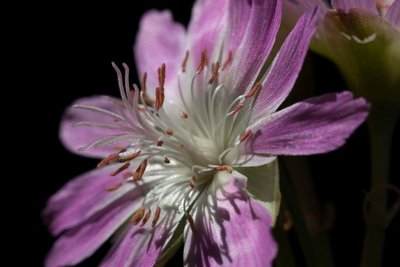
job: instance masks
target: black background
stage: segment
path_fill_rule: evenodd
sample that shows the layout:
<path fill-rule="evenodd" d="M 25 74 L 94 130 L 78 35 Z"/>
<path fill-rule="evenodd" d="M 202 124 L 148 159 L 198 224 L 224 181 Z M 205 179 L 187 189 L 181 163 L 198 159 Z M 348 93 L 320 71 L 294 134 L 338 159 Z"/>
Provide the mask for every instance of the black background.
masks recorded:
<path fill-rule="evenodd" d="M 23 68 L 18 70 L 26 73 L 21 97 L 27 102 L 24 106 L 27 114 L 23 117 L 26 127 L 21 131 L 24 151 L 23 156 L 29 158 L 15 171 L 14 180 L 24 188 L 22 206 L 12 211 L 23 217 L 19 233 L 22 233 L 22 247 L 20 243 L 14 248 L 23 251 L 23 256 L 14 258 L 17 263 L 26 262 L 25 266 L 41 266 L 45 256 L 54 240 L 48 233 L 39 216 L 47 198 L 71 178 L 94 167 L 96 161 L 72 155 L 64 149 L 58 139 L 58 126 L 63 110 L 76 98 L 96 94 L 117 95 L 116 77 L 111 67 L 112 60 L 118 63 L 127 62 L 134 74 L 133 44 L 141 15 L 150 8 L 171 9 L 176 20 L 186 24 L 189 20 L 192 1 L 147 1 L 134 7 L 115 4 L 98 4 L 88 7 L 78 5 L 62 6 L 35 6 L 35 12 L 26 10 L 29 16 L 18 34 L 23 41 L 19 43 L 24 54 Z M 309 157 L 319 196 L 322 202 L 333 202 L 337 209 L 335 227 L 332 233 L 332 243 L 337 266 L 358 266 L 364 228 L 361 206 L 368 186 L 369 171 L 368 138 L 366 126 L 362 125 L 344 147 L 332 153 Z M 331 63 L 312 53 L 308 61 L 315 72 L 315 82 L 317 94 L 344 90 L 345 86 L 337 70 Z M 400 266 L 400 261 L 396 251 L 399 246 L 400 239 L 397 231 L 400 227 L 398 215 L 388 230 L 387 244 L 385 250 L 385 266 Z M 400 186 L 399 156 L 400 152 L 400 130 L 398 125 L 394 139 L 391 178 L 393 184 Z M 85 262 L 80 266 L 95 266 L 107 250 L 106 246 L 92 258 Z M 174 262 L 179 264 L 182 256 L 177 256 Z M 11 241 L 9 246 L 13 251 L 15 242 Z M 301 253 L 297 252 L 299 259 L 301 263 Z M 131 79 L 137 82 L 137 76 Z"/>

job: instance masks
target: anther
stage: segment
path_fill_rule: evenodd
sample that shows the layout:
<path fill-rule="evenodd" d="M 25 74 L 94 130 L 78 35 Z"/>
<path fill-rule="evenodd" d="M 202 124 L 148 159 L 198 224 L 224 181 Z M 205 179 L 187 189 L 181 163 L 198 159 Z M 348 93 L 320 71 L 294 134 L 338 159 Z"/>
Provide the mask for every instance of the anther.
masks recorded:
<path fill-rule="evenodd" d="M 157 142 L 157 146 L 159 146 L 159 147 L 163 145 L 164 141 L 162 140 L 158 140 Z"/>
<path fill-rule="evenodd" d="M 261 88 L 262 87 L 261 82 L 260 84 L 259 82 L 255 84 L 252 88 L 245 96 L 246 99 L 251 97 L 255 95 Z"/>
<path fill-rule="evenodd" d="M 216 62 L 213 67 L 213 71 L 211 76 L 208 82 L 210 84 L 212 84 L 217 80 L 219 72 L 219 62 Z"/>
<path fill-rule="evenodd" d="M 144 160 L 143 160 L 136 170 L 133 175 L 133 180 L 136 181 L 140 180 L 143 176 L 144 173 L 147 166 L 147 159 L 146 159 Z"/>
<path fill-rule="evenodd" d="M 130 219 L 130 222 L 135 225 L 139 223 L 142 219 L 144 215 L 145 211 L 144 208 L 139 208 L 133 215 Z"/>
<path fill-rule="evenodd" d="M 153 106 L 154 104 L 154 100 L 150 99 L 147 95 L 147 88 L 146 84 L 147 78 L 147 72 L 144 72 L 142 79 L 141 90 L 141 91 L 145 104 L 150 105 L 148 106 Z"/>
<path fill-rule="evenodd" d="M 154 227 L 156 224 L 160 216 L 161 209 L 159 208 L 161 207 L 157 207 L 156 211 L 155 211 L 152 223 L 152 227 Z"/>
<path fill-rule="evenodd" d="M 196 230 L 194 221 L 191 215 L 192 214 L 190 214 L 187 212 L 185 212 L 185 214 L 188 220 L 189 224 L 190 227 L 193 233 L 196 233 Z"/>
<path fill-rule="evenodd" d="M 189 56 L 189 51 L 186 51 L 184 59 L 181 66 L 183 74 L 186 70 L 186 67 Z"/>
<path fill-rule="evenodd" d="M 166 66 L 164 62 L 160 68 L 158 68 L 158 73 L 159 87 L 163 90 L 164 88 L 165 80 Z"/>
<path fill-rule="evenodd" d="M 230 51 L 229 50 L 228 57 L 224 63 L 223 62 L 222 70 L 224 70 L 232 63 L 233 59 L 233 53 L 234 52 Z"/>
<path fill-rule="evenodd" d="M 170 163 L 170 159 L 166 157 L 164 159 L 164 163 L 169 164 Z"/>
<path fill-rule="evenodd" d="M 233 170 L 232 167 L 231 167 L 228 165 L 224 165 L 220 166 L 214 167 L 214 171 L 228 171 L 226 172 L 232 173 Z"/>
<path fill-rule="evenodd" d="M 124 164 L 120 167 L 111 173 L 111 176 L 115 176 L 125 170 L 130 166 L 130 163 L 128 162 Z"/>
<path fill-rule="evenodd" d="M 252 133 L 252 130 L 249 130 L 245 132 L 239 139 L 240 143 L 241 143 L 247 139 Z"/>
<path fill-rule="evenodd" d="M 189 184 L 191 188 L 194 188 L 195 186 L 196 178 L 197 177 L 193 176 L 192 177 Z"/>
<path fill-rule="evenodd" d="M 121 157 L 121 155 L 118 159 L 118 162 L 123 162 L 130 161 L 134 159 L 140 155 L 141 154 L 141 150 L 139 150 L 127 156 L 125 156 Z"/>
<path fill-rule="evenodd" d="M 240 103 L 229 112 L 228 115 L 229 116 L 233 115 L 237 113 L 244 107 L 244 103 L 242 102 Z"/>
<path fill-rule="evenodd" d="M 164 88 L 162 87 L 157 87 L 156 90 L 156 94 L 155 107 L 157 111 L 161 108 L 164 102 L 165 97 L 164 92 Z"/>
<path fill-rule="evenodd" d="M 170 136 L 174 135 L 173 134 L 173 130 L 169 128 L 168 130 L 167 128 L 166 134 Z"/>
<path fill-rule="evenodd" d="M 181 112 L 180 115 L 181 118 L 184 119 L 188 119 L 188 114 L 185 112 Z"/>
<path fill-rule="evenodd" d="M 148 209 L 142 221 L 141 227 L 142 226 L 144 226 L 147 222 L 149 219 L 151 214 L 151 210 L 149 209 Z"/>
<path fill-rule="evenodd" d="M 122 185 L 122 183 L 118 183 L 113 185 L 112 185 L 106 189 L 107 192 L 111 192 L 116 190 L 120 188 Z"/>
<path fill-rule="evenodd" d="M 204 49 L 201 54 L 200 64 L 199 65 L 197 69 L 197 74 L 201 73 L 206 65 L 207 65 L 207 51 L 208 50 Z"/>
<path fill-rule="evenodd" d="M 116 153 L 112 154 L 108 156 L 102 160 L 97 164 L 97 168 L 100 168 L 113 163 L 116 163 L 118 159 L 119 155 L 119 153 Z"/>

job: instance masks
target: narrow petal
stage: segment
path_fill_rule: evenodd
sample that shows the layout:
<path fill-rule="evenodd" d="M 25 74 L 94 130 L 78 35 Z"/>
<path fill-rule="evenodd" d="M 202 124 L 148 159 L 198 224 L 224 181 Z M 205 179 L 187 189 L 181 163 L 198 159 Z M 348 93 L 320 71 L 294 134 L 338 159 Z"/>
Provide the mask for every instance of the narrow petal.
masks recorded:
<path fill-rule="evenodd" d="M 265 207 L 269 210 L 272 218 L 272 222 L 274 225 L 279 212 L 281 197 L 279 185 L 279 173 L 278 160 L 275 159 L 272 163 L 266 164 L 262 166 L 254 167 L 243 167 L 236 169 L 241 173 L 247 177 L 247 185 L 246 190 L 250 195 L 250 196 L 258 201 Z"/>
<path fill-rule="evenodd" d="M 385 15 L 385 18 L 398 28 L 400 31 L 400 0 L 395 0 L 390 7 Z"/>
<path fill-rule="evenodd" d="M 55 243 L 46 260 L 46 266 L 51 267 L 76 265 L 83 260 L 88 257 L 93 253 L 130 217 L 135 210 L 135 206 L 142 200 L 138 198 L 134 199 L 126 198 L 124 200 L 114 204 L 81 225 L 79 225 L 63 234 Z"/>
<path fill-rule="evenodd" d="M 101 211 L 126 194 L 129 194 L 132 198 L 141 196 L 149 187 L 154 186 L 153 182 L 157 181 L 161 177 L 148 175 L 142 179 L 147 183 L 135 184 L 137 183 L 124 183 L 124 178 L 122 173 L 112 177 L 110 173 L 119 167 L 117 165 L 101 169 L 94 170 L 81 175 L 70 181 L 54 195 L 50 198 L 43 213 L 44 218 L 47 222 L 52 233 L 56 235 L 65 230 L 75 226 L 86 220 L 96 213 Z M 119 184 L 121 182 L 121 187 L 116 190 L 110 192 L 108 189 Z M 147 171 L 157 167 L 153 165 L 148 167 Z M 133 171 L 136 166 L 131 165 Z"/>
<path fill-rule="evenodd" d="M 193 226 L 186 225 L 185 231 L 184 262 L 185 266 L 271 266 L 277 250 L 276 245 L 270 232 L 271 222 L 271 216 L 266 208 L 265 208 L 258 202 L 248 197 L 234 181 L 235 177 L 225 172 L 220 172 L 214 179 L 213 184 L 218 184 L 210 187 L 211 192 L 204 193 L 199 199 L 192 211 L 193 217 Z"/>
<path fill-rule="evenodd" d="M 351 9 L 361 9 L 366 10 L 372 12 L 376 14 L 378 13 L 376 5 L 376 0 L 332 0 L 332 4 L 333 8 L 338 9 L 343 9 L 341 10 L 347 11 Z"/>
<path fill-rule="evenodd" d="M 141 266 L 145 267 L 154 265 L 158 258 L 163 252 L 168 242 L 172 237 L 179 222 L 182 218 L 182 214 L 171 211 L 162 219 L 154 228 L 148 222 L 146 226 L 134 225 L 130 226 L 130 229 L 126 232 L 121 240 L 117 242 L 100 265 L 106 267 L 111 266 L 128 267 Z"/>
<path fill-rule="evenodd" d="M 150 98 L 155 98 L 155 90 L 158 85 L 158 76 L 157 71 L 163 62 L 166 64 L 165 92 L 167 99 L 176 96 L 177 90 L 176 86 L 177 82 L 176 76 L 181 67 L 181 64 L 184 58 L 185 52 L 186 33 L 184 27 L 180 24 L 174 21 L 170 11 L 159 11 L 153 10 L 146 13 L 141 20 L 134 50 L 139 76 L 142 77 L 143 73 L 147 71 L 147 91 Z"/>
<path fill-rule="evenodd" d="M 238 28 L 239 33 L 235 33 L 235 29 L 230 28 L 233 48 L 237 46 L 238 39 L 243 39 L 238 48 L 233 53 L 235 67 L 238 71 L 234 75 L 234 81 L 232 87 L 236 90 L 244 92 L 247 88 L 253 84 L 262 66 L 269 54 L 275 41 L 276 35 L 280 25 L 282 8 L 280 0 L 273 0 L 269 1 L 259 0 L 241 0 L 239 1 L 230 1 L 230 13 L 237 14 L 243 11 L 243 15 L 236 15 L 234 20 L 236 21 L 233 26 L 237 25 L 241 23 L 247 25 L 245 34 L 243 32 L 244 26 Z"/>
<path fill-rule="evenodd" d="M 259 117 L 272 112 L 276 110 L 286 98 L 291 91 L 303 64 L 306 53 L 307 53 L 309 44 L 316 27 L 316 23 L 318 10 L 315 8 L 313 12 L 309 12 L 302 16 L 294 28 L 285 41 L 273 62 L 265 80 L 263 82 L 263 87 L 255 102 L 251 118 L 251 122 L 256 121 Z"/>
<path fill-rule="evenodd" d="M 78 152 L 79 149 L 88 145 L 98 138 L 114 135 L 124 134 L 123 130 L 100 127 L 86 126 L 74 127 L 75 123 L 86 122 L 91 122 L 116 125 L 116 118 L 97 111 L 85 110 L 74 108 L 71 107 L 74 105 L 80 105 L 91 106 L 117 113 L 115 105 L 112 101 L 108 100 L 106 96 L 93 96 L 91 97 L 81 98 L 76 101 L 69 107 L 66 110 L 61 121 L 59 136 L 60 134 L 60 139 L 66 148 L 72 152 L 89 157 L 102 158 L 117 151 L 117 145 L 113 146 L 113 145 L 90 149 Z"/>
<path fill-rule="evenodd" d="M 266 116 L 264 121 L 259 125 L 260 129 L 256 135 L 253 146 L 254 152 L 281 155 L 305 155 L 329 152 L 343 145 L 352 132 L 366 119 L 369 110 L 369 106 L 363 98 L 353 99 L 352 93 L 348 92 L 343 92 L 338 94 L 328 94 L 318 97 L 314 97 L 302 102 L 295 104 L 276 113 L 270 117 Z"/>
<path fill-rule="evenodd" d="M 194 66 L 197 67 L 200 62 L 201 54 L 203 50 L 206 50 L 209 57 L 211 58 L 215 58 L 219 52 L 223 40 L 225 23 L 228 12 L 227 11 L 227 0 L 197 0 L 193 8 L 191 19 L 188 29 L 188 40 L 190 48 L 190 57 L 192 57 Z"/>

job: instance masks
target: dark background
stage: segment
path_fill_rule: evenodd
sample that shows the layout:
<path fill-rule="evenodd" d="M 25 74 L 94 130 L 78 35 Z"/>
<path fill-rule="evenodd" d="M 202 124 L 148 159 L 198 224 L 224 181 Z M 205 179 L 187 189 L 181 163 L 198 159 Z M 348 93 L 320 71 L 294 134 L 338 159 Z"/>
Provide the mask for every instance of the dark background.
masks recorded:
<path fill-rule="evenodd" d="M 16 178 L 26 191 L 23 195 L 22 221 L 23 225 L 20 229 L 23 237 L 23 256 L 13 259 L 18 262 L 27 262 L 25 266 L 41 266 L 45 256 L 54 240 L 48 233 L 39 216 L 47 198 L 71 178 L 94 167 L 98 162 L 71 154 L 64 149 L 58 139 L 58 126 L 63 110 L 76 98 L 96 94 L 117 95 L 116 77 L 111 67 L 111 62 L 121 63 L 126 62 L 132 69 L 131 73 L 135 73 L 132 49 L 141 15 L 150 8 L 171 9 L 176 20 L 186 24 L 189 20 L 192 1 L 148 1 L 134 7 L 112 4 L 97 4 L 89 7 L 77 6 L 57 6 L 35 7 L 40 11 L 31 13 L 21 34 L 23 50 L 27 55 L 23 71 L 28 72 L 29 78 L 22 94 L 27 104 L 23 107 L 28 111 L 24 118 L 29 126 L 22 131 L 32 138 L 25 143 L 29 160 L 16 171 L 22 174 Z M 322 203 L 331 202 L 335 204 L 337 211 L 335 227 L 332 233 L 332 245 L 337 266 L 358 266 L 364 229 L 361 207 L 369 181 L 369 153 L 367 129 L 364 124 L 356 132 L 344 147 L 332 153 L 309 157 L 319 196 Z M 336 68 L 329 62 L 314 54 L 310 54 L 308 62 L 315 73 L 316 94 L 344 90 L 345 86 Z M 389 228 L 385 256 L 385 266 L 400 266 L 400 261 L 397 253 L 400 239 L 397 231 L 400 227 L 399 215 Z M 393 148 L 391 182 L 400 187 L 399 155 L 400 151 L 400 129 L 397 125 Z M 102 256 L 108 250 L 106 245 L 93 257 L 80 266 L 96 266 Z M 297 251 L 298 261 L 302 262 L 301 253 Z M 180 254 L 173 263 L 181 262 Z M 131 77 L 137 83 L 137 77 Z M 28 215 L 25 213 L 28 205 Z"/>

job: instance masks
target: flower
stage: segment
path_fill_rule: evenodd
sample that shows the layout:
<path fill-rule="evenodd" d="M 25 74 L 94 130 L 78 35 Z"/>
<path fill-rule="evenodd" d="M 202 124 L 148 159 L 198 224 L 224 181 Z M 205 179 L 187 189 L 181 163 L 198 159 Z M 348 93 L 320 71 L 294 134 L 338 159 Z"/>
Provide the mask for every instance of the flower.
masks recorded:
<path fill-rule="evenodd" d="M 330 59 L 338 66 L 350 89 L 364 97 L 373 104 L 373 112 L 377 111 L 396 120 L 400 115 L 400 72 L 398 67 L 400 63 L 400 0 L 335 0 L 331 1 L 332 10 L 323 0 L 308 0 L 304 1 L 292 0 L 285 0 L 285 21 L 290 25 L 292 19 L 298 17 L 302 13 L 318 6 L 321 11 L 317 31 L 310 46 L 312 50 Z"/>
<path fill-rule="evenodd" d="M 91 157 L 105 157 L 99 164 L 97 169 L 77 177 L 50 198 L 44 214 L 53 235 L 60 235 L 46 261 L 47 266 L 75 265 L 90 255 L 114 234 L 113 247 L 102 263 L 103 266 L 151 266 L 164 263 L 176 250 L 184 239 L 184 263 L 188 266 L 271 266 L 276 253 L 276 246 L 270 232 L 279 204 L 279 188 L 276 155 L 303 155 L 327 152 L 341 146 L 349 135 L 365 120 L 369 108 L 364 99 L 353 99 L 352 93 L 346 92 L 315 97 L 276 112 L 289 93 L 299 72 L 315 27 L 316 10 L 301 17 L 268 70 L 263 65 L 270 53 L 280 24 L 281 1 L 232 1 L 198 0 L 194 7 L 191 21 L 187 31 L 173 20 L 169 12 L 149 11 L 142 20 L 135 47 L 136 60 L 140 73 L 144 73 L 140 93 L 137 86 L 130 87 L 128 67 L 124 64 L 124 73 L 113 62 L 122 99 L 97 96 L 80 99 L 66 112 L 61 125 L 61 139 L 69 150 Z"/>

